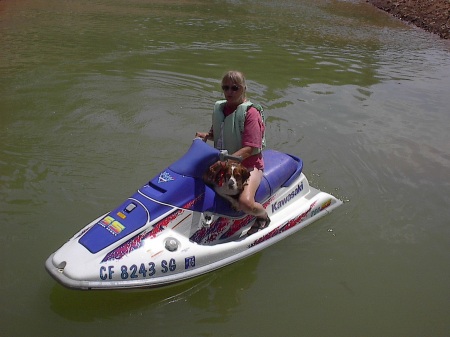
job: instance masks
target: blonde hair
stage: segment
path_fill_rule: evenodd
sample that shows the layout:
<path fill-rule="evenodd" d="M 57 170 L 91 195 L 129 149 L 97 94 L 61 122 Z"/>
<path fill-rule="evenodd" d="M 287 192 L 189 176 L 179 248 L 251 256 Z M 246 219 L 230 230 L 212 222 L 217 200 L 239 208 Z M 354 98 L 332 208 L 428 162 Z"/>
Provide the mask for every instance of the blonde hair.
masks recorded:
<path fill-rule="evenodd" d="M 244 92 L 245 92 L 247 88 L 246 86 L 246 82 L 244 74 L 238 71 L 229 71 L 223 76 L 222 81 L 222 85 L 225 81 L 229 80 L 234 83 L 244 88 Z"/>

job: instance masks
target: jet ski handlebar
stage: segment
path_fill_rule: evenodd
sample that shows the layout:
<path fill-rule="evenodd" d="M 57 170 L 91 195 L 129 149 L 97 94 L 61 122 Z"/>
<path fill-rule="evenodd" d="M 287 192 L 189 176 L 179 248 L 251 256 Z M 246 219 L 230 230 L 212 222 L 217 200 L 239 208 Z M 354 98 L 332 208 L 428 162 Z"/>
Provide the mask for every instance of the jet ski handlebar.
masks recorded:
<path fill-rule="evenodd" d="M 243 158 L 241 156 L 237 156 L 229 155 L 227 150 L 221 150 L 219 154 L 219 160 L 222 161 L 231 160 L 239 162 L 242 162 Z"/>

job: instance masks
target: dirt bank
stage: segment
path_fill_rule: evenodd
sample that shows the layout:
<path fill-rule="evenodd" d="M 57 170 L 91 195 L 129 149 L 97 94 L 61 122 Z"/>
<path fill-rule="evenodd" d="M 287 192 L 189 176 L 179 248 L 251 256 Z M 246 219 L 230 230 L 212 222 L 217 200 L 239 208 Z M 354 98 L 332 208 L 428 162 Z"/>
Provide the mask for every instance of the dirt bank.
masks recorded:
<path fill-rule="evenodd" d="M 368 2 L 400 19 L 411 23 L 423 29 L 433 33 L 438 34 L 441 38 L 448 39 L 450 38 L 450 0 L 367 0 Z"/>

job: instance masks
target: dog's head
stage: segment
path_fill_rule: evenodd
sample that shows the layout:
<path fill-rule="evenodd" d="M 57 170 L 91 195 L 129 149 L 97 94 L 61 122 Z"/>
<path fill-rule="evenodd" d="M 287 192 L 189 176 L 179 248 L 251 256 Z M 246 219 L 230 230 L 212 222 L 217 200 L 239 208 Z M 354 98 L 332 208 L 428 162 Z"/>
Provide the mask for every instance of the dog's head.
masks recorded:
<path fill-rule="evenodd" d="M 219 162 L 212 165 L 206 173 L 204 178 L 206 182 L 212 184 L 217 187 L 221 188 L 223 190 L 229 192 L 226 194 L 236 194 L 241 193 L 250 175 L 249 171 L 245 167 L 238 163 L 232 162 Z"/>
<path fill-rule="evenodd" d="M 225 183 L 227 187 L 231 190 L 236 190 L 242 192 L 243 188 L 250 176 L 249 170 L 240 164 L 236 163 L 230 163 L 227 167 L 225 174 Z"/>

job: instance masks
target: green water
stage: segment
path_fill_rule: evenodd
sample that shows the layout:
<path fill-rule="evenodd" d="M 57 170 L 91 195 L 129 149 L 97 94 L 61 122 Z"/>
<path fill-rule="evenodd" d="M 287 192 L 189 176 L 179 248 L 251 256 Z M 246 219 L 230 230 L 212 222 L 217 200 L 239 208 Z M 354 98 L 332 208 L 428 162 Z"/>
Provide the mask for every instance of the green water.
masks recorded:
<path fill-rule="evenodd" d="M 112 1 L 2 0 L 0 4 L 0 289 L 0 336 L 79 336 L 141 334 L 159 336 L 447 336 L 450 330 L 450 144 L 450 44 L 394 19 L 363 1 L 298 0 L 264 1 Z M 329 216 L 249 259 L 184 284 L 158 290 L 83 292 L 68 290 L 57 284 L 44 270 L 45 259 L 88 222 L 118 205 L 141 185 L 185 152 L 197 131 L 208 130 L 213 102 L 221 98 L 219 79 L 227 69 L 241 69 L 248 77 L 249 98 L 264 105 L 268 116 L 268 147 L 301 156 L 309 183 L 342 199 L 346 203 Z"/>

